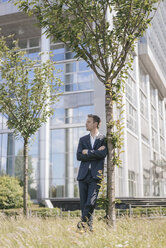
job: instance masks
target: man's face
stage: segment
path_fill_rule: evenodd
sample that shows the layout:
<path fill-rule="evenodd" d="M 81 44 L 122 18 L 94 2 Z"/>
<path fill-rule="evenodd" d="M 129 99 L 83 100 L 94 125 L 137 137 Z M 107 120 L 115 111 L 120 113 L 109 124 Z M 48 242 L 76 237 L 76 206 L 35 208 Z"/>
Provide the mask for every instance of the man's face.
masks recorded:
<path fill-rule="evenodd" d="M 86 123 L 86 127 L 87 131 L 90 131 L 96 128 L 97 126 L 97 122 L 93 122 L 93 118 L 92 117 L 88 117 Z"/>

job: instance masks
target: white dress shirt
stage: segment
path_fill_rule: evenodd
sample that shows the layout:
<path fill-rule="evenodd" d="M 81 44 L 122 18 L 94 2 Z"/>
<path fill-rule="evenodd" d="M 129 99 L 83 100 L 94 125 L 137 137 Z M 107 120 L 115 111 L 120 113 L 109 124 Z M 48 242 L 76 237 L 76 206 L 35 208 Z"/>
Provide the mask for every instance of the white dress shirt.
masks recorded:
<path fill-rule="evenodd" d="M 99 134 L 99 132 L 93 137 L 90 133 L 90 139 L 92 148 L 93 150 L 93 148 L 96 138 Z"/>
<path fill-rule="evenodd" d="M 90 133 L 90 140 L 92 148 L 93 150 L 94 144 L 96 139 L 99 134 L 99 132 L 93 137 Z M 89 164 L 89 169 L 91 169 L 91 164 Z"/>

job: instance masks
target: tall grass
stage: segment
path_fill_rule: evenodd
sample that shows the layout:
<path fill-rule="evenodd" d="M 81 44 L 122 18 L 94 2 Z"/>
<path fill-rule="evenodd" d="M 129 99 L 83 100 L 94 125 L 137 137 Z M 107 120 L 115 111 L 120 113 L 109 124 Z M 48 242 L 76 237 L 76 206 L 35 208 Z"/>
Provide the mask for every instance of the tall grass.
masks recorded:
<path fill-rule="evenodd" d="M 79 220 L 78 218 L 70 218 L 66 219 L 58 218 L 48 218 L 50 219 L 36 218 L 24 219 L 22 216 L 17 219 L 4 217 L 1 213 L 0 220 L 0 248 L 25 248 L 23 247 L 31 248 L 80 248 L 78 247 L 87 248 L 115 248 L 119 247 L 136 248 L 166 248 L 166 219 L 141 219 L 137 218 L 133 219 L 127 218 L 122 218 L 117 221 L 117 230 L 114 231 L 106 225 L 104 221 L 95 219 L 94 226 L 95 231 L 93 233 L 89 232 L 83 233 L 81 234 L 77 232 L 76 225 Z"/>

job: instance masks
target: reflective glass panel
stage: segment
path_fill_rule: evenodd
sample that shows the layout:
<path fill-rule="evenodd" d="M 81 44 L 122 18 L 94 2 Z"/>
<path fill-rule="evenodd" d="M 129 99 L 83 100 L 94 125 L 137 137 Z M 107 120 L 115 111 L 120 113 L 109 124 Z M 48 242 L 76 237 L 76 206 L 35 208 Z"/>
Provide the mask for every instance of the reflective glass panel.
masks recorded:
<path fill-rule="evenodd" d="M 39 45 L 39 37 L 36 37 L 29 40 L 29 46 L 32 47 L 38 47 Z"/>
<path fill-rule="evenodd" d="M 84 61 L 80 61 L 79 64 L 79 71 L 85 71 L 91 69 L 87 66 L 89 65 Z"/>
<path fill-rule="evenodd" d="M 18 155 L 23 155 L 23 144 L 24 146 L 23 141 L 22 139 L 15 139 L 15 153 L 16 157 Z"/>
<path fill-rule="evenodd" d="M 82 136 L 87 134 L 88 133 L 85 128 L 86 127 L 82 127 L 78 128 L 74 128 L 60 129 L 52 130 L 51 133 L 51 164 L 50 185 L 51 185 L 50 190 L 50 196 L 53 197 L 57 197 L 68 196 L 68 187 L 70 187 L 70 192 L 73 196 L 74 197 L 78 197 L 78 186 L 76 180 L 78 172 L 79 163 L 76 158 L 76 153 L 78 145 L 79 139 Z M 71 182 L 70 178 L 71 173 L 75 176 L 71 184 Z"/>
<path fill-rule="evenodd" d="M 2 174 L 6 174 L 7 170 L 6 171 L 7 157 L 1 157 L 1 172 Z"/>
<path fill-rule="evenodd" d="M 26 49 L 27 47 L 27 40 L 19 40 L 19 47 L 22 49 Z"/>
<path fill-rule="evenodd" d="M 91 72 L 85 72 L 83 73 L 78 73 L 78 82 L 89 82 L 93 80 L 93 73 Z"/>
<path fill-rule="evenodd" d="M 70 63 L 66 64 L 66 73 L 75 72 L 76 70 L 76 63 Z"/>
<path fill-rule="evenodd" d="M 2 134 L 2 156 L 7 156 L 7 149 L 8 135 L 6 134 Z"/>
<path fill-rule="evenodd" d="M 39 135 L 38 137 L 38 132 L 30 138 L 29 151 L 29 155 L 38 155 L 38 141 Z"/>
<path fill-rule="evenodd" d="M 2 134 L 0 134 L 0 155 L 1 157 L 2 149 Z"/>
<path fill-rule="evenodd" d="M 59 153 L 64 153 L 65 151 L 65 134 L 64 129 L 60 129 L 56 130 L 51 130 L 51 134 L 50 132 L 51 138 L 50 136 L 51 142 L 51 152 L 52 154 Z"/>
<path fill-rule="evenodd" d="M 55 64 L 55 70 L 58 71 L 56 70 L 61 71 L 61 73 L 64 72 L 64 64 Z"/>

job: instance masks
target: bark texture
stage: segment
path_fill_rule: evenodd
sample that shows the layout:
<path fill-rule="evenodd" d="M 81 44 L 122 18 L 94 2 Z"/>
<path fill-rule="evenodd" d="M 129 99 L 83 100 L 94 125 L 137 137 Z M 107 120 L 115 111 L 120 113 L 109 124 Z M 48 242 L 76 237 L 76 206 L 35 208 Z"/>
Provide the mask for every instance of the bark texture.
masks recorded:
<path fill-rule="evenodd" d="M 23 196 L 24 194 L 23 204 L 24 214 L 27 218 L 28 216 L 28 205 L 27 207 L 28 203 L 28 139 L 24 139 L 24 185 L 23 189 L 24 193 Z"/>
<path fill-rule="evenodd" d="M 108 157 L 107 155 L 107 196 L 108 202 L 107 213 L 107 217 L 108 225 L 112 226 L 115 230 L 116 217 L 115 208 L 115 164 L 113 163 L 114 153 L 114 148 L 112 142 L 112 138 L 111 133 L 113 132 L 113 128 L 114 128 L 112 124 L 113 122 L 113 103 L 111 93 L 111 86 L 107 86 L 106 90 L 105 99 L 106 115 L 107 135 Z"/>

